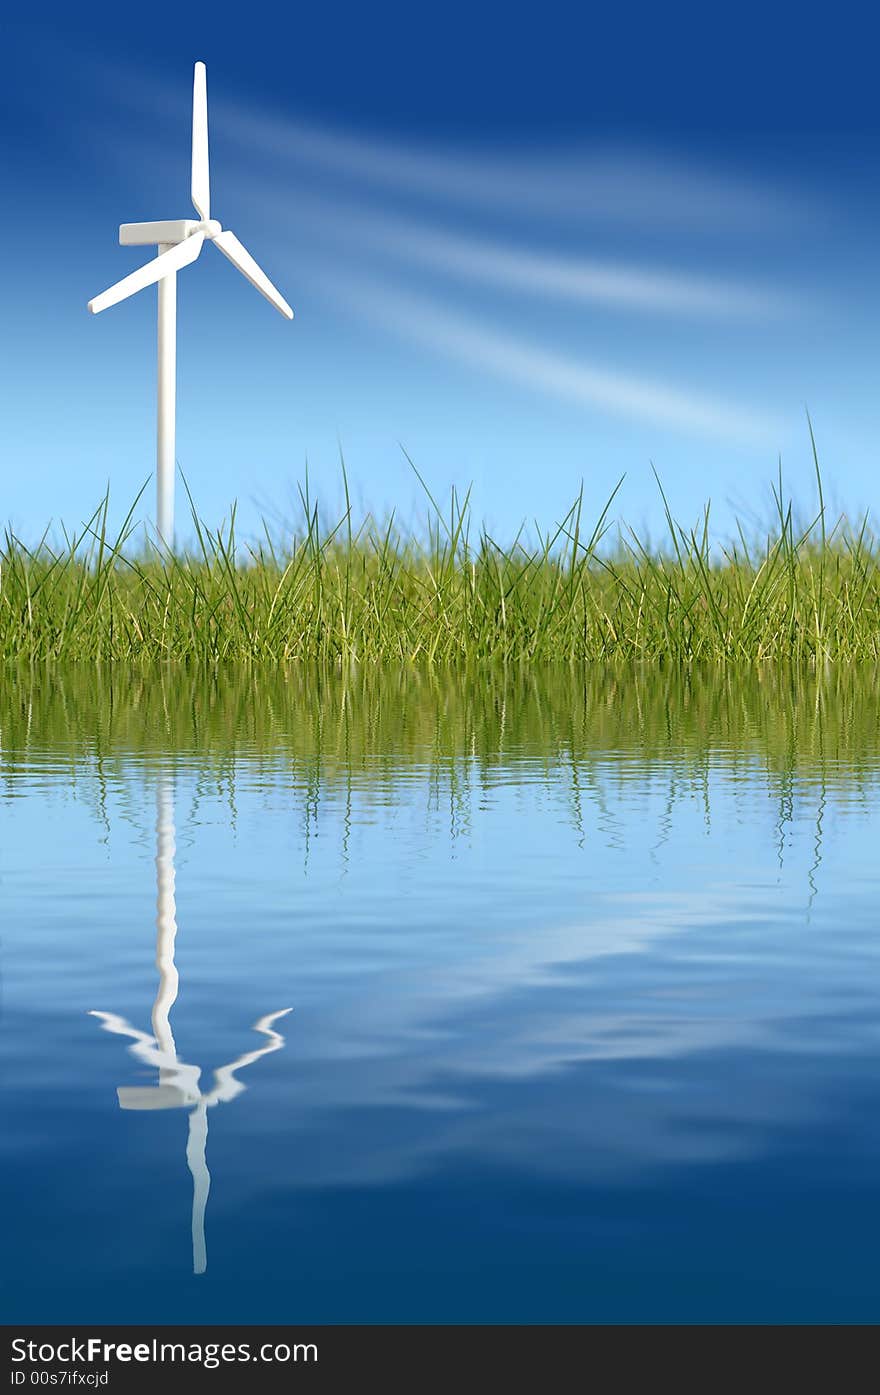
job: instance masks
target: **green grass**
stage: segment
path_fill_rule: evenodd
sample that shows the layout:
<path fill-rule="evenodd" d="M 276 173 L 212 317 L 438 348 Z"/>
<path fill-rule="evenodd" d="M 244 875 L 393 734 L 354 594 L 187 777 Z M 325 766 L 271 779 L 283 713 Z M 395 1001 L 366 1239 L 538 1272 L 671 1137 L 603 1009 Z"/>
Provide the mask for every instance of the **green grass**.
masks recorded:
<path fill-rule="evenodd" d="M 668 529 L 662 545 L 650 546 L 612 516 L 616 488 L 596 521 L 585 520 L 582 494 L 557 524 L 502 544 L 473 524 L 468 496 L 451 495 L 448 507 L 440 508 L 426 489 L 431 511 L 422 536 L 408 536 L 369 517 L 356 526 L 349 506 L 335 526 L 324 526 L 305 488 L 301 526 L 281 544 L 267 529 L 261 541 L 244 545 L 235 538 L 235 515 L 217 531 L 206 528 L 192 511 L 193 548 L 183 556 L 135 546 L 134 507 L 116 537 L 108 534 L 109 502 L 106 498 L 80 532 L 53 546 L 47 536 L 33 549 L 8 532 L 0 560 L 0 653 L 6 661 L 137 661 L 456 665 L 484 661 L 544 663 L 610 660 L 685 663 L 707 661 L 821 663 L 880 659 L 880 549 L 865 519 L 856 527 L 826 521 L 819 478 L 820 513 L 800 527 L 779 478 L 774 490 L 776 523 L 758 539 L 739 528 L 733 541 L 712 540 L 708 506 L 696 528 L 676 523 L 661 488 Z"/>

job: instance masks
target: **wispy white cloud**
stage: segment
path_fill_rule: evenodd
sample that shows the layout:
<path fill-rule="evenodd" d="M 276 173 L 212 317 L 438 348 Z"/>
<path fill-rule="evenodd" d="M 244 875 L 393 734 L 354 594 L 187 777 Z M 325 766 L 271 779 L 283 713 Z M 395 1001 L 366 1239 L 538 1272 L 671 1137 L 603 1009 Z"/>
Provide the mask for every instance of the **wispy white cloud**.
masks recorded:
<path fill-rule="evenodd" d="M 249 209 L 256 204 L 273 227 L 283 226 L 293 231 L 308 228 L 320 234 L 323 245 L 329 240 L 357 251 L 367 248 L 392 258 L 427 267 L 440 274 L 475 281 L 507 291 L 553 298 L 573 304 L 597 304 L 634 312 L 740 318 L 773 316 L 797 311 L 797 300 L 777 288 L 641 264 L 568 255 L 512 244 L 509 240 L 465 235 L 426 222 L 377 214 L 361 203 L 274 191 L 265 179 L 250 179 L 246 184 Z"/>
<path fill-rule="evenodd" d="M 507 288 L 531 292 L 573 302 L 592 302 L 633 310 L 685 314 L 706 314 L 735 317 L 773 313 L 788 304 L 779 294 L 724 280 L 659 270 L 636 265 L 554 255 L 511 247 L 502 243 L 476 240 L 386 220 L 373 228 L 362 222 L 359 230 L 387 250 L 443 271 Z"/>
<path fill-rule="evenodd" d="M 794 186 L 721 167 L 667 148 L 652 147 L 649 140 L 636 143 L 593 142 L 491 145 L 467 139 L 456 143 L 408 140 L 379 133 L 347 130 L 260 108 L 233 95 L 231 80 L 210 70 L 211 133 L 265 167 L 282 164 L 301 181 L 313 175 L 336 186 L 369 187 L 388 195 L 458 203 L 571 221 L 597 221 L 646 228 L 660 227 L 733 232 L 791 228 L 808 216 L 812 224 L 829 213 Z M 174 128 L 188 138 L 190 67 L 181 68 L 180 80 L 169 82 L 118 57 L 110 64 L 98 61 L 93 53 L 84 50 L 76 60 L 82 79 L 107 92 L 109 102 L 122 113 L 147 119 L 154 130 Z"/>
<path fill-rule="evenodd" d="M 472 316 L 450 311 L 426 297 L 398 292 L 366 279 L 341 278 L 328 270 L 319 273 L 325 292 L 337 298 L 339 302 L 403 337 L 539 393 L 546 393 L 583 407 L 598 408 L 704 434 L 720 435 L 747 443 L 773 445 L 783 429 L 781 421 L 755 413 L 752 409 L 675 387 L 664 382 L 633 376 L 537 345 L 487 326 Z"/>
<path fill-rule="evenodd" d="M 665 152 L 622 147 L 577 145 L 565 148 L 485 150 L 470 144 L 454 149 L 356 135 L 257 112 L 240 104 L 217 101 L 211 119 L 225 138 L 262 157 L 311 166 L 361 185 L 369 184 L 404 194 L 519 210 L 522 214 L 610 220 L 650 226 L 660 224 L 694 227 L 759 228 L 791 220 L 806 211 L 805 201 L 796 194 L 740 176 L 722 173 Z"/>

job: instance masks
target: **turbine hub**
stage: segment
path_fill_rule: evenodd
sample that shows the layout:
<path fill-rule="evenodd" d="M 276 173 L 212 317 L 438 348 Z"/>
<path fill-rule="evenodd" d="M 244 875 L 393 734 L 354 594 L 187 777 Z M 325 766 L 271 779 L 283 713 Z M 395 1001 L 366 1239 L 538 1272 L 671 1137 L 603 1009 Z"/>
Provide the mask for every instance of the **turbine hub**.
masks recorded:
<path fill-rule="evenodd" d="M 222 232 L 222 225 L 217 219 L 209 219 L 201 221 L 196 230 L 203 232 L 208 239 L 213 239 Z"/>

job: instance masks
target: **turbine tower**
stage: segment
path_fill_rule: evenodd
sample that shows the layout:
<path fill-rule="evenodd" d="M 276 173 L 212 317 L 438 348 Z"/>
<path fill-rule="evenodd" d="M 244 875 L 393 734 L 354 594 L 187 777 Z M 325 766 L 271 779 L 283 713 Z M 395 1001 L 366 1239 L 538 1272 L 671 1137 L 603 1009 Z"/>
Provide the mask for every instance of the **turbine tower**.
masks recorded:
<path fill-rule="evenodd" d="M 284 317 L 293 319 L 291 307 L 234 234 L 210 216 L 210 195 L 206 80 L 205 64 L 195 63 L 193 97 L 191 198 L 200 220 L 186 219 L 120 225 L 119 238 L 121 246 L 158 245 L 158 256 L 87 303 L 89 311 L 94 315 L 158 281 L 157 486 L 157 533 L 166 546 L 172 549 L 174 526 L 176 384 L 176 273 L 197 259 L 205 241 L 211 241 Z"/>
<path fill-rule="evenodd" d="M 141 1032 L 118 1014 L 93 1010 L 88 1014 L 98 1019 L 104 1030 L 127 1038 L 134 1044 L 129 1048 L 142 1064 L 159 1071 L 156 1085 L 117 1087 L 118 1103 L 123 1110 L 148 1111 L 181 1108 L 189 1110 L 186 1157 L 193 1184 L 191 1220 L 193 1273 L 204 1274 L 207 1268 L 205 1216 L 211 1180 L 207 1164 L 208 1108 L 230 1101 L 247 1088 L 237 1077 L 237 1072 L 285 1045 L 285 1039 L 273 1026 L 293 1009 L 287 1008 L 262 1016 L 252 1029 L 267 1039 L 265 1044 L 214 1070 L 212 1088 L 201 1089 L 201 1067 L 180 1060 L 170 1024 L 170 1012 L 178 996 L 179 978 L 175 963 L 176 917 L 175 878 L 175 836 L 173 791 L 169 777 L 161 775 L 157 789 L 156 841 L 157 915 L 156 964 L 160 975 L 151 1017 L 152 1033 Z"/>

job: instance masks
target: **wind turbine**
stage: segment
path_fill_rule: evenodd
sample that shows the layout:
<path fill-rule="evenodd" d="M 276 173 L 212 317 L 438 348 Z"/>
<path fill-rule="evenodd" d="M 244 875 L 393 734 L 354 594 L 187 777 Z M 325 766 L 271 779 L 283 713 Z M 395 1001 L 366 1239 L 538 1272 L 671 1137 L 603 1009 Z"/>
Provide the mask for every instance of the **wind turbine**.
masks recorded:
<path fill-rule="evenodd" d="M 149 1111 L 179 1108 L 189 1109 L 186 1158 L 193 1182 L 191 1229 L 194 1274 L 203 1274 L 207 1268 L 205 1214 L 211 1181 L 206 1158 L 209 1107 L 231 1101 L 246 1088 L 235 1073 L 262 1057 L 283 1047 L 286 1039 L 274 1029 L 274 1023 L 292 1010 L 288 1008 L 261 1016 L 252 1029 L 266 1038 L 266 1044 L 214 1070 L 214 1084 L 204 1092 L 200 1085 L 201 1067 L 180 1060 L 170 1024 L 170 1012 L 178 996 L 179 978 L 175 963 L 176 917 L 175 878 L 175 839 L 173 795 L 169 779 L 162 777 L 157 788 L 156 855 L 157 888 L 156 957 L 159 979 L 151 1017 L 152 1033 L 141 1032 L 118 1014 L 92 1010 L 89 1014 L 99 1019 L 104 1030 L 131 1039 L 131 1052 L 146 1066 L 158 1070 L 157 1085 L 117 1087 L 118 1103 L 123 1110 Z"/>
<path fill-rule="evenodd" d="M 206 75 L 205 64 L 197 61 L 194 71 L 193 97 L 191 198 L 200 221 L 190 219 L 122 224 L 119 231 L 120 246 L 157 245 L 160 253 L 152 260 L 88 302 L 89 312 L 96 314 L 158 281 L 157 496 L 157 532 L 166 546 L 173 547 L 174 515 L 176 388 L 176 273 L 197 259 L 205 241 L 211 241 L 284 317 L 293 319 L 291 307 L 235 235 L 210 216 L 210 197 Z"/>

